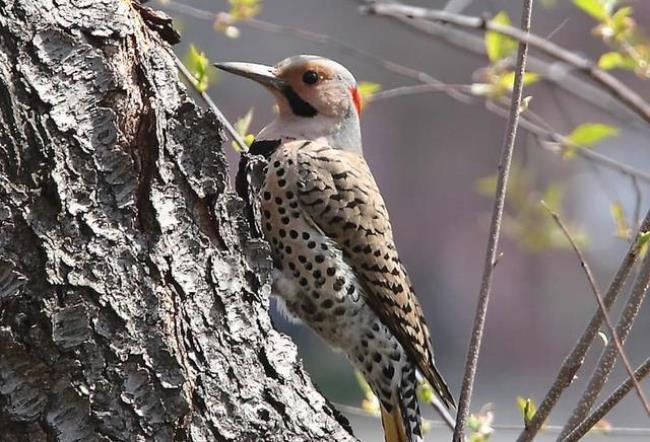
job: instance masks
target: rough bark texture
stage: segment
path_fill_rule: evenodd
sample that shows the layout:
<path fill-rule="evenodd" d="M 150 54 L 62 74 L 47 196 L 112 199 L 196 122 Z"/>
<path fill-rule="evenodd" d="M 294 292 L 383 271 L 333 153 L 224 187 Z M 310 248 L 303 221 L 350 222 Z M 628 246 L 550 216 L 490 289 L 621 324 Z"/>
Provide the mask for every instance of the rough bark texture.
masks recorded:
<path fill-rule="evenodd" d="M 220 125 L 212 115 L 204 113 L 187 97 L 165 43 L 146 24 L 128 0 L 0 0 L 0 439 L 4 441 L 213 441 L 263 441 L 353 440 L 338 415 L 316 391 L 298 361 L 293 343 L 273 329 L 268 315 L 267 246 L 251 235 L 244 202 L 228 186 Z"/>

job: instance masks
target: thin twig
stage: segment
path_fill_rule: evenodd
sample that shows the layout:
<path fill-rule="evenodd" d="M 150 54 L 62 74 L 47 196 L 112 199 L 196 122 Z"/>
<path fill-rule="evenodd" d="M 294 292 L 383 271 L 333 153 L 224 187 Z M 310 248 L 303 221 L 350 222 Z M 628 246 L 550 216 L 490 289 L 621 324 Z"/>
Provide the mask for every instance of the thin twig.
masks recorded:
<path fill-rule="evenodd" d="M 576 373 L 582 365 L 586 354 L 598 332 L 603 320 L 601 310 L 597 309 L 585 330 L 569 354 L 564 360 L 552 385 L 542 401 L 537 411 L 525 430 L 519 435 L 517 442 L 530 442 L 537 433 L 564 391 L 573 381 Z M 646 215 L 641 227 L 623 260 L 610 285 L 604 299 L 604 304 L 607 309 L 615 302 L 631 272 L 634 265 L 638 259 L 641 249 L 639 241 L 640 233 L 650 230 L 650 209 Z"/>
<path fill-rule="evenodd" d="M 445 424 L 449 429 L 453 431 L 456 423 L 453 417 L 449 412 L 446 406 L 442 403 L 438 397 L 434 395 L 430 404 L 442 419 Z"/>
<path fill-rule="evenodd" d="M 496 258 L 498 253 L 498 245 L 510 167 L 513 154 L 521 106 L 523 87 L 523 76 L 525 71 L 528 46 L 526 42 L 521 41 L 518 48 L 514 82 L 507 128 L 498 168 L 497 181 L 497 188 L 493 210 L 484 266 L 483 274 L 473 329 L 467 356 L 465 370 L 459 403 L 457 420 L 453 438 L 453 442 L 463 442 L 465 428 L 469 412 L 471 397 L 479 356 Z M 527 34 L 530 30 L 533 0 L 524 0 L 521 23 L 521 29 Z"/>
<path fill-rule="evenodd" d="M 585 418 L 605 384 L 616 362 L 617 350 L 614 343 L 610 342 L 604 350 L 581 398 L 564 428 L 562 436 L 566 435 Z M 624 343 L 635 321 L 650 285 L 650 252 L 644 258 L 638 275 L 633 288 L 616 327 L 616 333 L 622 343 Z M 646 409 L 650 417 L 650 407 Z"/>
<path fill-rule="evenodd" d="M 525 130 L 537 136 L 543 143 L 541 147 L 550 152 L 561 155 L 572 146 L 576 155 L 590 162 L 609 168 L 629 177 L 634 177 L 646 183 L 650 183 L 650 173 L 632 167 L 604 155 L 592 149 L 583 146 L 575 145 L 562 135 L 538 124 L 533 123 L 530 119 L 534 118 L 539 119 L 530 110 L 526 110 L 520 119 L 520 127 Z M 508 110 L 501 107 L 496 103 L 488 100 L 486 103 L 486 109 L 491 112 L 502 117 L 507 117 Z"/>
<path fill-rule="evenodd" d="M 650 357 L 634 372 L 634 378 L 629 378 L 618 387 L 617 387 L 613 393 L 584 420 L 562 441 L 564 442 L 575 442 L 580 439 L 615 407 L 634 387 L 650 373 Z"/>
<path fill-rule="evenodd" d="M 637 437 L 639 436 L 650 435 L 650 428 L 632 427 L 613 427 L 605 432 L 608 436 Z M 337 402 L 331 402 L 335 407 L 341 411 L 347 414 L 375 419 L 380 419 L 379 415 L 370 411 L 365 410 L 361 408 Z M 490 427 L 498 431 L 521 431 L 522 425 L 496 424 L 491 424 Z M 636 371 L 636 376 L 639 380 L 650 371 L 650 359 Z M 423 419 L 422 422 L 435 428 L 444 428 L 447 426 L 444 421 Z M 563 427 L 555 425 L 546 425 L 544 428 L 546 434 L 555 433 L 559 433 Z M 630 382 L 628 392 L 633 388 Z M 627 383 L 623 383 L 619 388 L 624 387 Z M 639 374 L 641 369 L 644 369 L 643 374 Z M 623 396 L 627 393 L 626 391 Z"/>
<path fill-rule="evenodd" d="M 630 126 L 647 128 L 645 124 L 639 116 L 625 105 L 621 103 L 609 93 L 575 75 L 575 67 L 560 61 L 551 62 L 534 56 L 528 56 L 528 62 L 529 70 L 537 73 L 543 78 L 553 83 L 558 87 L 595 107 L 602 109 L 614 116 L 622 123 Z M 484 39 L 471 34 L 464 28 L 455 28 L 442 23 L 407 17 L 403 15 L 384 16 L 393 19 L 405 26 L 439 39 L 452 46 L 480 56 L 485 57 L 486 51 Z M 390 0 L 391 4 L 402 5 L 397 0 Z M 512 63 L 509 56 L 507 63 Z M 368 9 L 361 7 L 362 12 Z M 643 126 L 639 126 L 639 122 L 643 122 Z"/>
<path fill-rule="evenodd" d="M 280 35 L 284 35 L 330 46 L 351 55 L 396 74 L 425 84 L 444 86 L 443 82 L 424 72 L 387 60 L 328 35 L 314 32 L 291 26 L 281 25 L 254 18 L 250 18 L 246 20 L 237 22 L 238 26 L 246 27 L 260 31 Z M 168 0 L 163 6 L 167 8 L 196 18 L 213 21 L 219 19 L 219 13 L 208 11 L 171 0 Z M 469 103 L 473 101 L 472 97 L 452 89 L 444 90 L 444 92 L 453 98 L 464 103 Z"/>
<path fill-rule="evenodd" d="M 374 102 L 403 96 L 416 95 L 432 92 L 446 92 L 451 89 L 463 92 L 470 92 L 471 88 L 471 85 L 456 84 L 417 84 L 419 85 L 403 86 L 377 92 L 369 96 L 367 100 Z"/>
<path fill-rule="evenodd" d="M 173 57 L 177 66 L 183 75 L 192 85 L 204 101 L 217 117 L 233 140 L 239 147 L 241 152 L 247 152 L 248 147 L 237 131 L 235 129 L 205 91 L 201 91 L 198 87 L 198 81 L 176 55 L 170 51 L 170 53 Z"/>
<path fill-rule="evenodd" d="M 600 310 L 610 334 L 612 342 L 616 351 L 620 356 L 626 370 L 633 383 L 640 401 L 650 418 L 650 407 L 641 387 L 636 380 L 634 376 L 634 371 L 624 350 L 623 345 L 609 315 L 601 294 L 590 267 L 587 262 L 585 257 L 573 238 L 568 229 L 559 216 L 559 214 L 551 210 L 543 200 L 541 204 L 548 212 L 561 230 L 576 254 L 582 268 L 585 273 Z"/>
<path fill-rule="evenodd" d="M 650 123 L 650 104 L 634 91 L 612 75 L 601 69 L 592 61 L 576 53 L 569 51 L 554 43 L 540 36 L 533 34 L 528 34 L 515 27 L 484 19 L 484 18 L 451 13 L 443 11 L 416 7 L 398 4 L 372 4 L 365 7 L 366 12 L 384 16 L 397 16 L 437 21 L 462 28 L 496 32 L 514 39 L 520 42 L 524 42 L 553 58 L 564 62 L 583 72 L 627 106 L 647 122 Z"/>

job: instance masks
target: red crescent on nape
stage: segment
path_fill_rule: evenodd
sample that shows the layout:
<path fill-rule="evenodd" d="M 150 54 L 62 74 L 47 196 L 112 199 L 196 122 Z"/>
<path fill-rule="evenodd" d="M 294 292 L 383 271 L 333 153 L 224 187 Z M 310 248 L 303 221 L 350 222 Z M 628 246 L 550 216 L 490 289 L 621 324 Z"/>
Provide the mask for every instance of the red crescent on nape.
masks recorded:
<path fill-rule="evenodd" d="M 357 87 L 350 87 L 350 90 L 352 97 L 353 102 L 359 116 L 361 113 L 361 97 Z"/>

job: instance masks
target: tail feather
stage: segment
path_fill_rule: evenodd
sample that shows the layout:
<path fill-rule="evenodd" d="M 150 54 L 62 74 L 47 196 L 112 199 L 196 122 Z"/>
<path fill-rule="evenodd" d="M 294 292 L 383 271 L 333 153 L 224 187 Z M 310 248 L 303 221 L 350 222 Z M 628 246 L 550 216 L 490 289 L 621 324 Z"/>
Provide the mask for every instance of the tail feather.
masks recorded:
<path fill-rule="evenodd" d="M 406 429 L 400 410 L 396 406 L 389 412 L 382 405 L 381 410 L 382 423 L 384 430 L 385 442 L 411 442 Z"/>
<path fill-rule="evenodd" d="M 449 388 L 445 381 L 435 366 L 436 365 L 431 364 L 426 371 L 423 371 L 424 376 L 433 388 L 436 393 L 448 409 L 456 408 L 456 404 Z"/>
<path fill-rule="evenodd" d="M 402 373 L 402 376 L 397 397 L 397 403 L 389 404 L 383 404 L 381 408 L 382 421 L 384 428 L 386 442 L 422 442 L 420 410 L 416 395 L 417 381 L 416 376 L 415 367 L 405 367 Z"/>

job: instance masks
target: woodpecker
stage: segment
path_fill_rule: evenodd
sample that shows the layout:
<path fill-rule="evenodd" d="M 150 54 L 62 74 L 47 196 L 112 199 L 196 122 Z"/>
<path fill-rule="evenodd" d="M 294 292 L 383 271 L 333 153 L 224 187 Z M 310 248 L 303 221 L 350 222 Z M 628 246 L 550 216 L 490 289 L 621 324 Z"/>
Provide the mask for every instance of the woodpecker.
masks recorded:
<path fill-rule="evenodd" d="M 340 64 L 319 56 L 300 55 L 285 59 L 273 67 L 248 63 L 216 63 L 217 68 L 255 81 L 265 87 L 276 99 L 278 110 L 276 118 L 259 133 L 251 147 L 251 153 L 266 155 L 268 164 L 260 193 L 261 216 L 264 233 L 271 246 L 274 264 L 272 292 L 284 303 L 286 310 L 309 326 L 333 348 L 344 352 L 352 364 L 361 372 L 380 401 L 382 421 L 387 442 L 413 442 L 422 440 L 419 405 L 416 396 L 416 371 L 425 377 L 447 407 L 455 406 L 451 393 L 435 365 L 429 330 L 405 268 L 398 256 L 387 209 L 374 178 L 363 156 L 360 128 L 361 99 L 354 76 Z"/>

